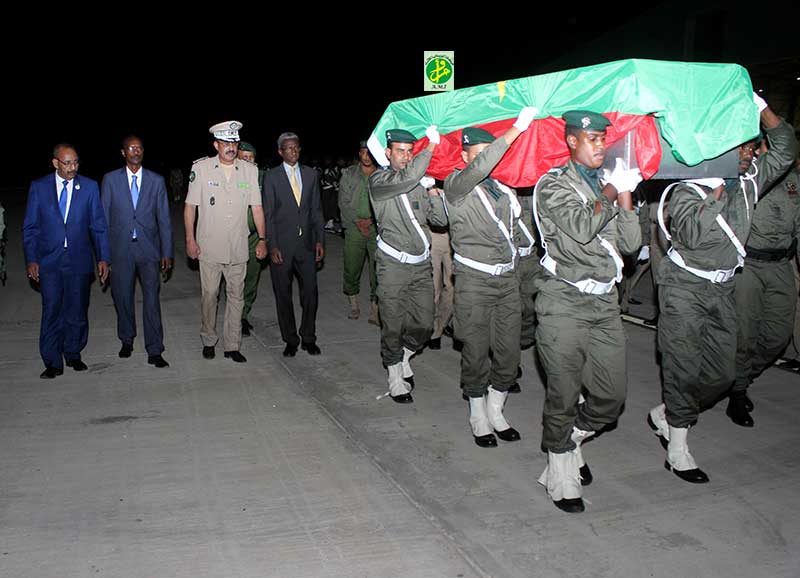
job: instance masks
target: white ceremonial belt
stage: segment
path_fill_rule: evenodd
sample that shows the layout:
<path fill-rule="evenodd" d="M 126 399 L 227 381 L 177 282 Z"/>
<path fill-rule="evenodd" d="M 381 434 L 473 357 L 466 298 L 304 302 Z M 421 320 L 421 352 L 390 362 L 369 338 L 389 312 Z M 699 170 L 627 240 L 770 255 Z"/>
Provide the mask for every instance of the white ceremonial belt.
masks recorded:
<path fill-rule="evenodd" d="M 378 236 L 377 239 L 377 245 L 383 252 L 404 264 L 417 264 L 426 261 L 429 257 L 430 253 L 427 248 L 424 253 L 420 255 L 415 255 L 400 251 L 392 247 Z"/>
<path fill-rule="evenodd" d="M 691 267 L 687 265 L 679 253 L 672 248 L 666 253 L 674 263 L 681 268 L 697 276 L 705 279 L 715 284 L 724 283 L 730 280 L 734 277 L 737 267 L 732 269 L 707 271 Z"/>
<path fill-rule="evenodd" d="M 532 254 L 533 250 L 533 249 L 532 245 L 531 247 L 522 247 L 518 249 L 518 252 L 521 257 L 526 257 Z"/>
<path fill-rule="evenodd" d="M 501 275 L 514 269 L 513 261 L 508 263 L 494 265 L 482 263 L 463 256 L 457 253 L 454 253 L 454 259 L 459 262 L 469 267 L 489 274 L 495 276 Z"/>
<path fill-rule="evenodd" d="M 583 293 L 598 295 L 609 294 L 616 284 L 616 278 L 607 282 L 603 282 L 592 279 L 587 279 L 575 282 L 570 281 L 561 277 L 556 274 L 556 261 L 546 254 L 541 261 L 542 266 L 560 280 L 576 288 Z"/>

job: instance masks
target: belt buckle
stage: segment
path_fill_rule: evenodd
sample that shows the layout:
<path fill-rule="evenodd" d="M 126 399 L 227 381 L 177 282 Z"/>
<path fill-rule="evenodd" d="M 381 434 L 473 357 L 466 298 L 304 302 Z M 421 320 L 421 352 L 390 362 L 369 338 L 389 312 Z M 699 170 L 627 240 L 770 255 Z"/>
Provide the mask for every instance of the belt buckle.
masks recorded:
<path fill-rule="evenodd" d="M 726 281 L 727 279 L 727 273 L 724 271 L 718 270 L 713 280 L 711 281 L 714 283 L 722 283 Z"/>
<path fill-rule="evenodd" d="M 408 253 L 404 252 L 400 252 L 400 256 L 399 259 L 400 263 L 405 264 L 408 262 L 410 256 Z"/>
<path fill-rule="evenodd" d="M 598 283 L 594 280 L 589 278 L 589 282 L 586 286 L 586 291 L 584 292 L 591 294 L 595 294 L 595 290 L 598 286 Z"/>
<path fill-rule="evenodd" d="M 496 264 L 492 275 L 497 276 L 502 275 L 504 272 L 503 267 L 504 269 L 504 265 L 500 264 L 498 264 L 497 266 Z"/>

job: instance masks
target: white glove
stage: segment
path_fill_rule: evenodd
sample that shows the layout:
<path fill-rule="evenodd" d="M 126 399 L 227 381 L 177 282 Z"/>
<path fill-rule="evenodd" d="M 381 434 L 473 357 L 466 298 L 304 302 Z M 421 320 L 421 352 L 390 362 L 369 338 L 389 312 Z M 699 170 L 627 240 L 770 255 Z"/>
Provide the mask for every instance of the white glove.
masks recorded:
<path fill-rule="evenodd" d="M 438 145 L 440 142 L 440 135 L 435 124 L 430 126 L 425 129 L 425 134 L 429 141 L 433 143 Z"/>
<path fill-rule="evenodd" d="M 622 158 L 617 157 L 615 167 L 612 172 L 604 168 L 603 175 L 603 181 L 614 186 L 618 193 L 627 192 L 632 192 L 642 180 L 639 169 L 627 169 L 625 163 Z"/>
<path fill-rule="evenodd" d="M 649 245 L 643 245 L 641 248 L 637 258 L 637 262 L 645 262 L 649 260 L 650 256 L 650 249 Z"/>
<path fill-rule="evenodd" d="M 425 176 L 420 179 L 420 185 L 424 187 L 425 189 L 429 189 L 435 185 L 435 180 L 429 176 Z"/>
<path fill-rule="evenodd" d="M 526 131 L 529 127 L 535 116 L 539 113 L 539 108 L 529 106 L 523 108 L 520 112 L 517 119 L 513 125 L 517 129 L 522 132 Z"/>
<path fill-rule="evenodd" d="M 756 104 L 758 108 L 759 114 L 765 109 L 766 109 L 768 105 L 765 100 L 761 97 L 755 92 L 753 92 L 753 100 L 755 104 Z"/>

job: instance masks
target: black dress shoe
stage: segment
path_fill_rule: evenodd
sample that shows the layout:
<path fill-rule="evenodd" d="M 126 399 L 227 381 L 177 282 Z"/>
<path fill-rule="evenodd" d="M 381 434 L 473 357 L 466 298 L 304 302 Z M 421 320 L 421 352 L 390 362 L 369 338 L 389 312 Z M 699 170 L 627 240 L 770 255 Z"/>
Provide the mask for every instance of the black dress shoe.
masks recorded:
<path fill-rule="evenodd" d="M 78 358 L 78 359 L 69 360 L 65 360 L 65 365 L 72 368 L 76 371 L 84 371 L 88 369 L 88 367 L 82 360 Z"/>
<path fill-rule="evenodd" d="M 396 403 L 405 404 L 413 403 L 413 398 L 410 393 L 405 393 L 407 394 L 402 394 L 395 396 L 390 395 L 391 399 Z"/>
<path fill-rule="evenodd" d="M 215 350 L 214 346 L 205 346 L 204 345 L 202 354 L 205 359 L 213 359 L 215 356 Z"/>
<path fill-rule="evenodd" d="M 730 395 L 728 405 L 726 410 L 726 414 L 734 424 L 744 427 L 754 427 L 754 422 L 749 412 L 746 408 L 745 394 L 741 393 L 735 393 Z"/>
<path fill-rule="evenodd" d="M 522 377 L 523 373 L 522 367 L 518 365 L 517 372 L 517 379 L 519 379 Z"/>
<path fill-rule="evenodd" d="M 510 427 L 507 429 L 502 431 L 494 430 L 494 432 L 498 438 L 504 441 L 508 442 L 517 441 L 521 439 L 521 437 L 518 431 L 512 427 Z"/>
<path fill-rule="evenodd" d="M 247 361 L 245 357 L 238 351 L 224 351 L 224 357 L 231 359 L 235 362 L 239 363 L 243 363 Z"/>
<path fill-rule="evenodd" d="M 511 393 L 520 393 L 521 391 L 520 383 L 516 382 L 511 386 L 509 387 L 508 392 Z"/>
<path fill-rule="evenodd" d="M 447 325 L 443 330 L 443 334 L 449 338 L 453 339 L 454 332 L 453 328 L 451 325 Z"/>
<path fill-rule="evenodd" d="M 286 344 L 285 348 L 283 351 L 283 356 L 286 357 L 293 357 L 296 355 L 298 347 L 295 345 Z"/>
<path fill-rule="evenodd" d="M 249 322 L 248 320 L 243 318 L 241 321 L 242 329 L 241 327 L 241 332 L 243 336 L 250 336 L 251 334 L 250 332 L 253 327 L 252 326 Z"/>
<path fill-rule="evenodd" d="M 658 428 L 653 421 L 649 413 L 648 412 L 647 418 L 647 422 L 650 427 L 656 434 L 664 450 L 668 450 L 668 440 L 660 434 Z"/>
<path fill-rule="evenodd" d="M 481 447 L 496 447 L 498 444 L 494 434 L 489 434 L 478 436 L 472 435 L 476 444 Z"/>
<path fill-rule="evenodd" d="M 441 338 L 439 337 L 440 338 L 430 339 L 428 343 L 428 348 L 432 350 L 440 350 L 441 348 Z"/>
<path fill-rule="evenodd" d="M 40 375 L 40 379 L 52 379 L 58 376 L 63 374 L 63 369 L 53 368 L 55 367 L 47 367 Z"/>
<path fill-rule="evenodd" d="M 580 480 L 582 486 L 587 486 L 591 484 L 593 480 L 593 476 L 589 467 L 585 462 L 584 465 L 579 468 Z"/>
<path fill-rule="evenodd" d="M 745 409 L 749 412 L 753 412 L 754 408 L 754 404 L 747 394 L 745 392 L 744 397 L 744 405 Z"/>
<path fill-rule="evenodd" d="M 800 360 L 795 359 L 791 359 L 781 364 L 779 367 L 790 370 L 795 371 L 800 370 Z"/>
<path fill-rule="evenodd" d="M 132 345 L 123 343 L 121 348 L 118 354 L 120 358 L 130 358 L 133 350 L 133 346 Z"/>
<path fill-rule="evenodd" d="M 303 342 L 300 347 L 310 355 L 321 355 L 321 349 L 314 343 L 307 343 Z"/>
<path fill-rule="evenodd" d="M 709 482 L 709 478 L 703 471 L 698 468 L 696 468 L 689 470 L 680 471 L 673 468 L 666 459 L 664 465 L 665 469 L 674 473 L 680 478 L 688 482 L 697 484 Z"/>
<path fill-rule="evenodd" d="M 156 355 L 152 356 L 148 356 L 148 364 L 154 365 L 157 368 L 162 368 L 169 367 L 169 363 L 165 361 L 161 355 Z"/>
<path fill-rule="evenodd" d="M 554 501 L 554 505 L 561 510 L 568 513 L 580 513 L 584 512 L 585 508 L 582 498 L 576 498 L 568 499 L 564 498 L 564 499 L 558 501 Z"/>
<path fill-rule="evenodd" d="M 403 378 L 404 381 L 409 384 L 412 392 L 415 387 L 414 375 L 411 376 Z"/>

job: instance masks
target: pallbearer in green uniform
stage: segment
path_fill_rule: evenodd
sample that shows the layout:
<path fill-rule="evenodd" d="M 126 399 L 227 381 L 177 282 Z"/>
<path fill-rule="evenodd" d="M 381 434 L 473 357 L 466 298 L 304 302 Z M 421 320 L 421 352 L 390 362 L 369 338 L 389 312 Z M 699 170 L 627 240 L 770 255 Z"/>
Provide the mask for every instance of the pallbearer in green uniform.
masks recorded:
<path fill-rule="evenodd" d="M 630 193 L 641 180 L 638 169 L 627 169 L 619 158 L 613 172 L 607 170 L 602 183 L 599 170 L 605 159 L 606 127 L 612 123 L 604 116 L 588 111 L 571 111 L 562 115 L 566 122 L 566 141 L 572 158 L 566 166 L 553 169 L 539 180 L 534 191 L 534 214 L 545 254 L 541 262 L 545 270 L 535 302 L 538 324 L 536 332 L 537 353 L 547 375 L 547 388 L 543 414 L 542 449 L 548 452 L 548 464 L 539 480 L 557 507 L 567 512 L 583 512 L 582 486 L 591 482 L 591 473 L 582 456 L 581 443 L 618 419 L 626 396 L 626 340 L 620 317 L 616 285 L 622 278 L 622 253 L 631 254 L 640 248 L 641 233 Z M 585 389 L 585 403 L 578 404 L 582 385 Z M 584 382 L 583 375 L 592 376 Z"/>
<path fill-rule="evenodd" d="M 529 106 L 523 109 L 514 125 L 498 138 L 480 128 L 465 128 L 462 132 L 462 158 L 467 165 L 464 170 L 457 170 L 447 177 L 444 187 L 453 251 L 455 282 L 454 311 L 454 338 L 463 342 L 461 365 L 461 386 L 470 403 L 470 422 L 475 443 L 483 448 L 497 446 L 495 435 L 506 442 L 520 440 L 519 432 L 509 425 L 503 414 L 503 409 L 510 387 L 514 384 L 519 363 L 521 311 L 519 281 L 515 272 L 518 251 L 515 242 L 515 235 L 520 222 L 521 208 L 514 191 L 489 176 L 511 145 L 531 123 L 537 110 Z"/>
<path fill-rule="evenodd" d="M 798 187 L 798 169 L 800 162 L 796 160 L 793 169 L 764 196 L 755 207 L 750 234 L 745 247 L 747 253 L 743 270 L 736 278 L 735 295 L 738 328 L 735 383 L 732 389 L 726 413 L 735 424 L 751 428 L 755 423 L 750 414 L 752 406 L 747 395 L 747 388 L 784 350 L 792 337 L 797 293 L 791 261 L 798 253 L 798 238 L 800 234 L 800 191 Z M 752 162 L 760 168 L 767 161 L 766 152 Z"/>
<path fill-rule="evenodd" d="M 447 222 L 443 201 L 434 188 L 429 191 L 421 183 L 440 138 L 436 126 L 426 129 L 429 145 L 414 158 L 412 150 L 416 139 L 410 132 L 400 129 L 386 130 L 387 147 L 384 152 L 389 160 L 389 170 L 378 170 L 369 177 L 370 196 L 378 226 L 376 259 L 381 326 L 381 355 L 388 372 L 389 394 L 396 403 L 413 403 L 410 391 L 414 384 L 410 358 L 426 344 L 432 334 L 434 313 L 432 273 L 428 219 L 434 224 L 444 226 Z"/>
<path fill-rule="evenodd" d="M 734 294 L 735 272 L 744 262 L 745 248 L 757 199 L 788 169 L 794 159 L 796 146 L 792 128 L 777 117 L 760 97 L 754 95 L 771 148 L 756 167 L 752 166 L 752 147 L 748 142 L 740 147 L 739 179 L 728 181 L 718 178 L 683 181 L 665 189 L 661 199 L 659 220 L 672 245 L 658 270 L 660 313 L 658 327 L 658 345 L 662 355 L 663 403 L 652 409 L 646 419 L 668 452 L 664 466 L 683 480 L 693 483 L 705 483 L 710 479 L 697 465 L 688 448 L 687 435 L 690 427 L 696 424 L 700 412 L 713 405 L 731 385 L 735 379 L 737 336 L 737 313 Z M 670 218 L 669 232 L 663 224 L 663 209 L 667 199 Z"/>
<path fill-rule="evenodd" d="M 249 231 L 248 242 L 249 253 L 244 286 L 244 304 L 242 312 L 242 336 L 249 336 L 253 327 L 249 322 L 248 317 L 257 296 L 257 290 L 261 272 L 265 264 L 265 260 L 259 260 L 255 254 L 259 239 L 251 207 L 248 207 L 248 227 Z M 256 150 L 253 145 L 242 140 L 239 144 L 238 158 L 249 162 L 257 166 L 256 159 Z M 265 171 L 259 168 L 258 173 L 259 187 Z"/>
<path fill-rule="evenodd" d="M 377 232 L 370 204 L 368 178 L 377 169 L 375 161 L 370 154 L 365 141 L 361 141 L 358 154 L 359 162 L 343 170 L 339 183 L 338 202 L 342 221 L 345 231 L 343 285 L 343 291 L 350 303 L 349 319 L 358 319 L 360 312 L 358 297 L 360 290 L 361 275 L 365 259 L 369 269 L 371 311 L 369 323 L 379 325 L 377 298 L 377 281 L 375 265 L 375 257 Z"/>
<path fill-rule="evenodd" d="M 523 351 L 532 348 L 535 344 L 535 298 L 538 291 L 538 286 L 543 274 L 536 250 L 536 230 L 533 218 L 532 195 L 518 195 L 518 200 L 522 209 L 519 226 L 516 233 L 516 242 L 518 250 L 519 260 L 516 271 L 519 282 L 521 305 L 521 332 L 520 347 Z M 519 385 L 509 390 L 513 393 L 518 391 Z"/>

